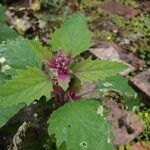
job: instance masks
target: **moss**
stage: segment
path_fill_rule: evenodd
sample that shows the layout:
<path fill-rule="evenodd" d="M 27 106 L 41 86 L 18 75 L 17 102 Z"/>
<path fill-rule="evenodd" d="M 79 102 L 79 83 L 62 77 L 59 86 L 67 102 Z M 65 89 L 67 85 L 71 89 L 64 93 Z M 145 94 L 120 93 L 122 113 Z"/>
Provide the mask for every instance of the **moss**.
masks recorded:
<path fill-rule="evenodd" d="M 138 7 L 138 3 L 134 0 L 116 0 L 116 1 L 126 5 L 129 5 L 135 8 L 136 8 Z"/>
<path fill-rule="evenodd" d="M 103 0 L 92 0 L 94 1 L 88 0 L 82 0 L 80 8 L 83 13 L 87 16 L 89 25 L 92 31 L 94 31 L 94 38 L 97 38 L 101 40 L 112 41 L 118 43 L 118 39 L 122 38 L 120 37 L 126 37 L 124 38 L 129 39 L 130 43 L 127 45 L 123 46 L 123 48 L 127 49 L 134 53 L 138 54 L 138 56 L 145 60 L 146 64 L 150 66 L 150 45 L 149 47 L 150 41 L 150 14 L 143 12 L 142 12 L 137 16 L 133 17 L 129 19 L 125 19 L 121 16 L 117 15 L 109 15 L 102 11 L 100 6 L 101 6 L 103 2 L 107 2 Z M 100 24 L 103 20 L 108 20 L 108 22 L 112 22 L 118 31 L 119 32 L 115 33 L 111 30 L 107 29 L 103 30 L 98 27 L 94 27 Z M 116 1 L 123 4 L 132 6 L 133 7 L 138 7 L 138 4 L 136 0 L 114 0 Z"/>
<path fill-rule="evenodd" d="M 130 39 L 131 42 L 128 48 L 130 51 L 135 52 L 139 54 L 139 56 L 145 60 L 147 65 L 150 65 L 150 45 L 149 47 L 150 41 L 150 14 L 142 13 L 139 16 L 131 18 L 132 19 L 126 20 L 122 17 L 118 15 L 113 15 L 109 16 L 109 19 L 115 24 L 119 27 L 119 32 L 128 39 Z M 132 36 L 136 36 L 137 37 L 136 39 L 132 38 Z"/>
<path fill-rule="evenodd" d="M 142 111 L 138 112 L 137 111 L 137 115 L 140 119 L 141 117 L 141 121 L 142 119 L 145 125 L 145 129 L 143 133 L 137 138 L 139 142 L 140 141 L 144 141 L 149 142 L 150 140 L 150 108 L 145 108 L 144 106 L 144 109 Z"/>
<path fill-rule="evenodd" d="M 122 145 L 119 147 L 119 150 L 131 150 L 131 145 L 129 144 L 125 145 L 126 146 Z"/>
<path fill-rule="evenodd" d="M 104 31 L 95 31 L 94 37 L 97 38 L 102 39 L 100 40 L 112 41 L 114 39 L 115 33 L 109 32 L 110 31 L 106 31 L 102 30 Z"/>

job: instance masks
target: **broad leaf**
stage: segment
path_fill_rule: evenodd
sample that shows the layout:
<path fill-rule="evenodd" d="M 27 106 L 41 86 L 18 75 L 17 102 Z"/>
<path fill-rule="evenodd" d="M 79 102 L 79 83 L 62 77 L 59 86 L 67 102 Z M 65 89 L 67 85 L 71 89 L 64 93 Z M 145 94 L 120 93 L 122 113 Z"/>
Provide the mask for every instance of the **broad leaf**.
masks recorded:
<path fill-rule="evenodd" d="M 0 87 L 0 106 L 7 107 L 5 106 L 9 106 L 23 102 L 27 103 L 25 104 L 30 104 L 33 100 L 38 99 L 42 96 L 44 95 L 49 98 L 50 98 L 50 93 L 52 89 L 52 84 L 49 80 L 48 78 L 49 78 L 45 73 L 38 69 L 36 68 L 30 67 L 25 70 L 20 70 L 17 72 L 17 76 L 13 77 L 13 79 L 11 80 L 7 80 L 6 83 L 1 86 Z"/>
<path fill-rule="evenodd" d="M 65 53 L 67 54 L 71 52 L 73 55 L 74 56 L 75 56 L 86 50 L 91 46 L 90 44 L 91 38 L 91 34 L 87 27 L 86 20 L 86 18 L 80 13 L 78 13 L 72 16 L 68 19 L 66 19 L 62 27 L 61 28 L 56 30 L 52 36 L 51 44 L 52 46 L 52 50 L 55 51 L 59 48 L 62 48 Z"/>
<path fill-rule="evenodd" d="M 94 100 L 93 100 L 80 100 L 76 102 L 73 101 L 66 104 L 65 105 L 54 112 L 49 120 L 49 124 L 48 131 L 50 135 L 54 135 L 56 139 L 56 144 L 58 148 L 65 142 L 67 150 L 112 150 L 114 149 L 110 139 L 112 139 L 111 126 L 110 122 L 103 116 L 99 114 L 99 107 L 103 106 L 98 101 Z"/>
<path fill-rule="evenodd" d="M 109 91 L 113 91 L 117 92 L 123 96 L 123 99 L 129 110 L 133 110 L 131 109 L 135 106 L 138 106 L 140 101 L 139 100 L 139 99 L 136 92 L 130 87 L 128 83 L 128 79 L 120 76 L 118 75 L 119 76 L 114 76 L 106 78 L 104 81 L 99 81 L 97 88 L 99 92 L 103 94 L 104 93 Z"/>
<path fill-rule="evenodd" d="M 9 39 L 14 39 L 19 36 L 18 35 L 13 29 L 12 29 L 6 25 L 5 18 L 5 6 L 4 8 L 1 4 L 0 6 L 0 42 L 1 44 L 4 40 L 5 41 Z"/>
<path fill-rule="evenodd" d="M 1 73 L 0 74 L 0 85 L 4 84 L 5 82 L 5 80 L 9 79 L 9 78 Z"/>
<path fill-rule="evenodd" d="M 37 54 L 36 55 L 35 49 L 32 45 L 31 41 L 21 38 L 19 38 L 14 41 L 9 41 L 4 44 L 6 45 L 0 45 L 0 49 L 3 49 L 3 54 L 2 54 L 6 59 L 6 63 L 12 67 L 12 68 L 17 69 L 24 69 L 28 66 L 33 66 L 41 69 L 42 67 L 42 63 L 40 59 Z"/>
<path fill-rule="evenodd" d="M 34 49 L 36 53 L 39 57 L 43 63 L 47 63 L 51 58 L 52 57 L 52 53 L 51 53 L 49 49 L 48 51 L 48 48 L 42 46 L 41 43 L 40 43 L 36 41 L 31 41 L 31 45 L 33 46 L 33 51 Z"/>
<path fill-rule="evenodd" d="M 106 78 L 107 77 L 115 75 L 120 72 L 124 70 L 127 66 L 124 64 L 120 62 L 115 61 L 101 60 L 95 60 L 93 61 L 89 58 L 85 60 L 82 59 L 81 62 L 80 62 L 76 64 L 72 64 L 71 67 L 72 70 L 75 75 L 82 81 L 91 81 L 101 79 L 101 80 Z"/>
<path fill-rule="evenodd" d="M 21 103 L 21 104 L 9 106 L 3 107 L 0 106 L 0 128 L 4 125 L 5 125 L 8 120 L 12 117 L 22 108 L 24 108 L 22 107 L 26 104 Z"/>

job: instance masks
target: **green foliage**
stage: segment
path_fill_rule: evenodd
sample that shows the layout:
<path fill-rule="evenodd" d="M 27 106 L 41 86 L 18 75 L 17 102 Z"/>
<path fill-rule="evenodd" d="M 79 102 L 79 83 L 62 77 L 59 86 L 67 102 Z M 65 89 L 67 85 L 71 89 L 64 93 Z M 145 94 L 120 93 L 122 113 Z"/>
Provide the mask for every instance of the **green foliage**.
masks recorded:
<path fill-rule="evenodd" d="M 21 103 L 17 105 L 15 105 L 3 107 L 0 106 L 0 117 L 1 115 L 0 120 L 0 128 L 4 125 L 5 125 L 8 120 L 12 117 L 22 108 L 24 108 L 22 107 L 26 104 Z"/>
<path fill-rule="evenodd" d="M 24 69 L 28 66 L 36 67 L 40 69 L 42 68 L 42 64 L 40 59 L 36 53 L 35 52 L 36 47 L 33 47 L 32 45 L 32 41 L 26 40 L 28 39 L 19 38 L 14 41 L 9 41 L 5 43 L 6 44 L 0 46 L 0 49 L 4 49 L 2 55 L 2 56 L 6 58 L 6 63 L 12 67 L 12 68 L 17 69 Z"/>
<path fill-rule="evenodd" d="M 52 46 L 52 50 L 55 51 L 59 48 L 62 48 L 63 50 L 66 54 L 70 53 L 74 55 L 72 56 L 75 56 L 86 50 L 91 46 L 90 41 L 91 43 L 91 34 L 87 27 L 86 23 L 86 19 L 85 18 L 81 13 L 78 13 L 72 16 L 68 19 L 66 19 L 63 25 L 60 29 L 56 30 L 52 36 L 51 44 Z"/>
<path fill-rule="evenodd" d="M 123 97 L 123 103 L 124 101 L 126 105 L 128 110 L 132 111 L 132 110 L 134 106 L 138 106 L 140 102 L 137 96 L 137 93 L 130 87 L 128 83 L 128 79 L 125 78 L 120 76 L 112 76 L 107 78 L 103 81 L 99 81 L 98 85 L 97 86 L 98 91 L 102 94 L 104 94 L 112 91 L 117 92 Z"/>
<path fill-rule="evenodd" d="M 130 6 L 137 7 L 138 6 L 137 2 L 134 0 L 115 0 L 120 3 L 120 2 L 126 5 L 132 5 Z"/>
<path fill-rule="evenodd" d="M 17 76 L 13 77 L 13 79 L 11 80 L 6 81 L 6 82 L 4 85 L 0 86 L 0 106 L 7 107 L 5 106 L 9 106 L 23 102 L 27 103 L 25 104 L 30 104 L 33 100 L 38 99 L 42 96 L 44 95 L 48 98 L 50 98 L 50 93 L 52 89 L 52 86 L 50 82 L 49 81 L 48 77 L 45 73 L 40 70 L 36 68 L 30 67 L 29 67 L 25 70 L 21 70 L 17 71 Z"/>
<path fill-rule="evenodd" d="M 121 16 L 117 15 L 113 15 L 109 16 L 109 19 L 115 24 L 122 29 L 125 30 L 126 33 L 130 32 L 135 33 L 139 33 L 143 35 L 147 34 L 148 35 L 150 34 L 149 30 L 150 26 L 149 27 L 150 22 L 149 18 L 149 14 L 147 14 L 141 13 L 140 15 L 136 17 L 132 17 L 132 19 L 128 20 L 125 19 Z"/>
<path fill-rule="evenodd" d="M 2 116 L 0 119 L 0 127 L 2 126 L 25 105 L 29 105 L 32 101 L 40 99 L 44 94 L 49 101 L 42 106 L 42 113 L 48 108 L 49 113 L 53 111 L 49 120 L 48 132 L 53 141 L 49 140 L 49 147 L 56 145 L 57 149 L 62 150 L 101 150 L 99 149 L 108 150 L 113 150 L 111 124 L 107 118 L 108 110 L 100 102 L 93 99 L 84 99 L 80 100 L 76 93 L 80 88 L 82 81 L 105 80 L 100 82 L 99 88 L 116 91 L 122 94 L 128 105 L 134 98 L 135 92 L 128 85 L 126 79 L 114 76 L 128 67 L 124 64 L 116 61 L 98 60 L 93 61 L 89 58 L 85 60 L 83 59 L 77 63 L 74 57 L 90 47 L 91 34 L 87 27 L 85 17 L 80 13 L 78 13 L 65 20 L 64 24 L 60 29 L 56 30 L 52 36 L 51 43 L 54 54 L 47 48 L 42 46 L 40 43 L 22 38 L 18 38 L 13 41 L 9 40 L 0 45 L 0 56 L 1 60 L 0 65 L 0 115 Z M 26 148 L 30 147 L 30 140 L 26 139 L 24 142 Z M 47 118 L 47 114 L 41 119 L 45 121 Z M 45 137 L 43 133 L 43 139 L 38 141 L 44 142 Z M 33 145 L 38 147 L 37 140 Z M 53 100 L 50 99 L 51 94 L 53 94 Z M 57 51 L 60 47 L 63 50 Z M 112 86 L 105 86 L 107 85 L 114 85 Z M 132 106 L 130 103 L 128 107 Z M 77 101 L 72 101 L 76 99 Z"/>
<path fill-rule="evenodd" d="M 127 25 L 126 29 L 129 29 L 136 33 L 139 33 L 143 35 L 144 36 L 150 36 L 150 18 L 149 20 L 150 16 L 149 14 L 146 14 L 142 13 L 137 17 L 133 17 L 131 20 L 127 21 Z"/>
<path fill-rule="evenodd" d="M 147 109 L 144 109 L 140 112 L 141 111 L 137 112 L 138 117 L 144 122 L 145 126 L 145 130 L 144 131 L 138 138 L 140 140 L 148 141 L 149 143 L 150 139 L 150 108 L 145 108 Z"/>
<path fill-rule="evenodd" d="M 112 15 L 110 17 L 109 15 L 109 19 L 113 22 L 112 23 L 116 24 L 118 27 L 125 29 L 126 27 L 126 23 L 125 19 L 121 16 L 117 15 Z"/>
<path fill-rule="evenodd" d="M 91 81 L 100 79 L 102 80 L 106 78 L 107 77 L 115 75 L 120 72 L 124 70 L 127 66 L 125 64 L 118 62 L 114 61 L 102 60 L 98 60 L 92 61 L 91 58 L 89 58 L 85 60 L 82 59 L 81 62 L 72 65 L 71 68 L 74 74 L 75 75 L 82 81 Z"/>
<path fill-rule="evenodd" d="M 102 30 L 104 31 L 96 31 L 94 36 L 97 38 L 99 38 L 103 40 L 105 40 L 112 41 L 115 35 L 115 33 L 111 33 L 113 32 Z"/>
<path fill-rule="evenodd" d="M 140 51 L 141 55 L 140 53 L 141 58 L 142 58 L 146 61 L 147 65 L 150 65 L 150 46 L 143 45 L 145 46 L 143 47 L 141 47 Z"/>
<path fill-rule="evenodd" d="M 7 26 L 5 22 L 5 9 L 0 3 L 0 43 L 1 43 L 6 40 L 9 39 L 14 39 L 18 36 L 16 32 L 12 29 Z"/>
<path fill-rule="evenodd" d="M 70 102 L 65 105 L 54 112 L 49 120 L 49 124 L 48 131 L 50 135 L 55 135 L 57 145 L 58 149 L 64 141 L 65 142 L 67 150 L 85 150 L 83 149 L 90 150 L 113 150 L 114 148 L 112 144 L 111 145 L 112 134 L 110 130 L 111 125 L 109 121 L 103 116 L 99 114 L 98 109 L 101 105 L 100 102 L 93 100 L 80 100 L 76 102 Z"/>
<path fill-rule="evenodd" d="M 1 73 L 0 74 L 0 85 L 4 84 L 6 82 L 4 81 L 8 79 L 8 77 Z"/>
<path fill-rule="evenodd" d="M 149 45 L 150 33 L 150 14 L 146 13 L 139 13 L 141 14 L 135 17 L 133 17 L 129 20 L 125 20 L 123 17 L 116 15 L 112 15 L 109 17 L 112 22 L 117 25 L 120 29 L 119 29 L 122 33 L 123 37 L 124 37 L 129 40 L 129 44 L 127 45 L 129 50 L 133 51 L 131 52 L 136 52 L 140 53 L 140 56 L 145 60 L 148 65 L 150 65 L 150 49 Z"/>
<path fill-rule="evenodd" d="M 40 43 L 36 41 L 30 41 L 33 48 L 32 48 L 36 53 L 43 63 L 46 63 L 51 59 L 52 55 L 52 54 L 48 48 L 42 46 L 41 43 Z"/>

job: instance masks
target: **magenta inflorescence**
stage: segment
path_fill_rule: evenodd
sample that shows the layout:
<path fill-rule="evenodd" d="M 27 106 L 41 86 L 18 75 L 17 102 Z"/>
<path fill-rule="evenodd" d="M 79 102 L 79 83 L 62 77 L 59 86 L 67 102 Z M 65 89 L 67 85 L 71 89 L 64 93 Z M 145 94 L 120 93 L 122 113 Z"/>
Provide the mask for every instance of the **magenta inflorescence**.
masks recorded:
<path fill-rule="evenodd" d="M 49 68 L 53 68 L 57 73 L 58 78 L 63 79 L 69 75 L 70 74 L 69 71 L 69 65 L 71 60 L 70 56 L 67 56 L 63 54 L 62 50 L 58 50 L 57 53 L 52 59 L 48 65 Z"/>

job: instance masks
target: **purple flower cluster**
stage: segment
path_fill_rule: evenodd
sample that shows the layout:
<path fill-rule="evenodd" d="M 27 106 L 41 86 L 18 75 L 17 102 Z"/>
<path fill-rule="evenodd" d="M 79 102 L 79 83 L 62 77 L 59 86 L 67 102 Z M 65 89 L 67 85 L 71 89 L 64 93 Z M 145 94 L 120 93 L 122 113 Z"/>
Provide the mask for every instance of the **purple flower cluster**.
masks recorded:
<path fill-rule="evenodd" d="M 56 74 L 57 78 L 61 80 L 65 80 L 70 74 L 69 70 L 69 66 L 71 59 L 71 57 L 69 56 L 65 56 L 62 51 L 63 50 L 58 50 L 56 55 L 53 57 L 48 65 L 48 67 L 54 69 L 55 72 L 56 70 Z"/>

